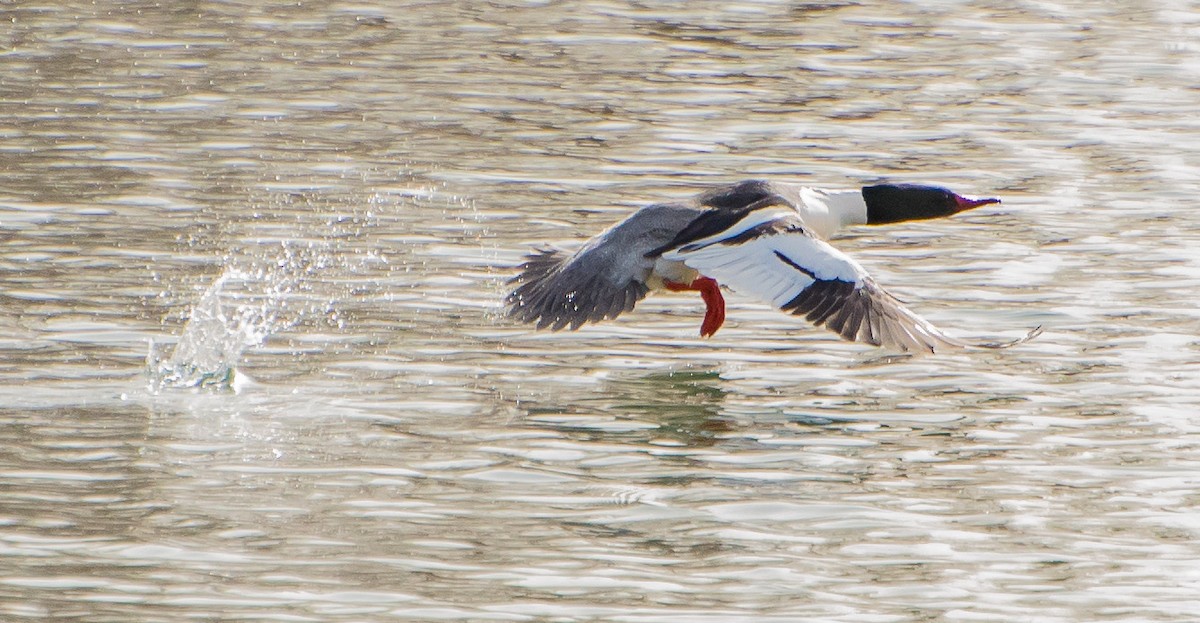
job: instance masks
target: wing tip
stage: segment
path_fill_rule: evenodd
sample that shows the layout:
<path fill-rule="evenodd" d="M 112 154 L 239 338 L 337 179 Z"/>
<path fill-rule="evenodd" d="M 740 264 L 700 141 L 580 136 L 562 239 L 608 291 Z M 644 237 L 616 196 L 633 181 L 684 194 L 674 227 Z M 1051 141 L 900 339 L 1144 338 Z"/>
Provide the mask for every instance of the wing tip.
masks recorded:
<path fill-rule="evenodd" d="M 944 352 L 946 346 L 959 350 L 975 349 L 992 350 L 1002 350 L 1021 345 L 1034 339 L 1043 334 L 1044 327 L 1039 325 L 1021 337 L 1013 340 L 993 342 L 975 342 L 957 339 L 940 332 L 936 336 L 936 340 L 925 342 L 920 345 L 928 349 L 928 354 L 935 354 L 939 352 Z M 901 350 L 907 353 L 914 351 L 902 345 Z"/>
<path fill-rule="evenodd" d="M 976 348 L 991 349 L 993 350 L 1004 349 L 1026 343 L 1036 338 L 1044 333 L 1044 325 L 1039 325 L 1028 332 L 1023 336 L 1014 340 L 999 342 L 995 342 L 973 343 L 969 345 Z"/>

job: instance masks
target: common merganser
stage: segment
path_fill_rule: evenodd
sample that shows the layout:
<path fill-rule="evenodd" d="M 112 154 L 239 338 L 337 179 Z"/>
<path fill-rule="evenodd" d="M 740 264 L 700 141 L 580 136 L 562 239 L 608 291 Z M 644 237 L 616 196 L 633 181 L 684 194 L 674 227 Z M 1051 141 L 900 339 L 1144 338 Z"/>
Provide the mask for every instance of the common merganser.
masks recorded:
<path fill-rule="evenodd" d="M 964 197 L 942 187 L 912 184 L 880 184 L 853 190 L 828 190 L 787 183 L 751 180 L 706 191 L 687 203 L 648 205 L 586 243 L 570 256 L 554 248 L 541 248 L 528 256 L 511 282 L 519 285 L 506 297 L 507 314 L 518 321 L 536 324 L 537 329 L 577 329 L 585 323 L 612 319 L 630 310 L 652 290 L 699 291 L 707 309 L 699 335 L 712 337 L 725 321 L 725 303 L 719 283 L 838 333 L 842 338 L 900 350 L 933 352 L 944 347 L 1003 348 L 1031 339 L 1040 333 L 1040 326 L 1018 340 L 1005 343 L 970 343 L 946 335 L 880 287 L 860 264 L 825 241 L 841 227 L 856 224 L 874 225 L 945 217 L 984 205 L 1000 203 L 1000 199 Z"/>

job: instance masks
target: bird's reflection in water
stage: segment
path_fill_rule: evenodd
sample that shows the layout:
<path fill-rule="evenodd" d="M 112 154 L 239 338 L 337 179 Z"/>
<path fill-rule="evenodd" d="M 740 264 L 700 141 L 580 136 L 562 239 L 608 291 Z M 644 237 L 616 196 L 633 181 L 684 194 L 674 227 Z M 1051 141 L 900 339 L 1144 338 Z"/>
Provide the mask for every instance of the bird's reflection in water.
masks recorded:
<path fill-rule="evenodd" d="M 734 425 L 732 419 L 721 414 L 727 391 L 722 388 L 724 382 L 716 370 L 686 370 L 617 376 L 584 395 L 564 396 L 543 399 L 535 406 L 527 407 L 530 416 L 554 413 L 598 416 L 630 424 L 625 426 L 570 427 L 573 431 L 589 438 L 626 443 L 654 441 L 660 443 L 673 441 L 681 445 L 692 447 L 710 446 L 724 433 L 731 431 Z"/>
<path fill-rule="evenodd" d="M 617 379 L 608 384 L 613 396 L 620 399 L 611 407 L 631 417 L 660 425 L 655 432 L 660 439 L 672 439 L 689 446 L 710 446 L 720 434 L 731 431 L 734 426 L 732 419 L 721 415 L 721 410 L 727 393 L 722 387 L 723 382 L 717 371 L 684 370 Z"/>

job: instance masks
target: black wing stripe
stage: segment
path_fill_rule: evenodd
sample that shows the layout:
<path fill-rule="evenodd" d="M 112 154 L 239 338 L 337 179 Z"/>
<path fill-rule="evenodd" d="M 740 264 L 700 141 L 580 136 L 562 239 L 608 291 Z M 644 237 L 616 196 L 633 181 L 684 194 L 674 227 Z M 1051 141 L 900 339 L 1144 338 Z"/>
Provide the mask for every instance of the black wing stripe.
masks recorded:
<path fill-rule="evenodd" d="M 817 281 L 818 279 L 815 273 L 795 262 L 785 255 L 777 250 L 773 251 L 775 256 L 785 264 L 806 275 L 811 279 Z"/>
<path fill-rule="evenodd" d="M 772 194 L 743 207 L 726 209 L 711 210 L 703 213 L 690 223 L 669 242 L 648 252 L 645 256 L 649 258 L 657 257 L 670 250 L 694 251 L 708 245 L 696 246 L 689 246 L 690 244 L 721 233 L 731 228 L 752 212 L 766 208 L 780 206 L 794 209 L 793 205 L 780 195 Z"/>

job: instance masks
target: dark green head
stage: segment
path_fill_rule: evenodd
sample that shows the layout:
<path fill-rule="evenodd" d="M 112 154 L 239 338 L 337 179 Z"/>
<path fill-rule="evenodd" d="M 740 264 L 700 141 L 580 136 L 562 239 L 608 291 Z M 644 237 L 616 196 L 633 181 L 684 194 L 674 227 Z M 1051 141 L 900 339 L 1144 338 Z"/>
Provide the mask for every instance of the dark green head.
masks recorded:
<path fill-rule="evenodd" d="M 868 224 L 882 224 L 947 217 L 960 212 L 989 204 L 1000 203 L 1000 199 L 990 198 L 979 199 L 959 195 L 943 187 L 913 184 L 882 184 L 863 187 L 862 194 L 867 207 Z"/>

